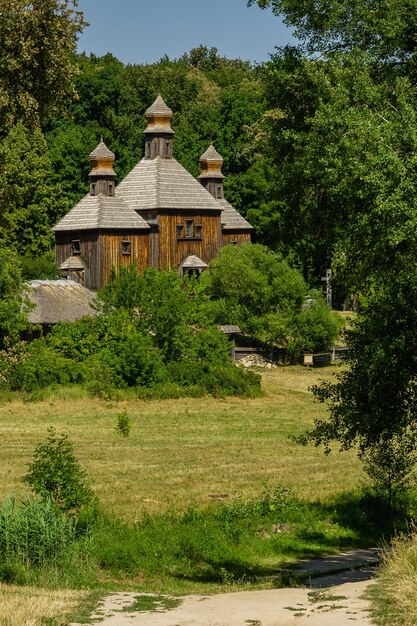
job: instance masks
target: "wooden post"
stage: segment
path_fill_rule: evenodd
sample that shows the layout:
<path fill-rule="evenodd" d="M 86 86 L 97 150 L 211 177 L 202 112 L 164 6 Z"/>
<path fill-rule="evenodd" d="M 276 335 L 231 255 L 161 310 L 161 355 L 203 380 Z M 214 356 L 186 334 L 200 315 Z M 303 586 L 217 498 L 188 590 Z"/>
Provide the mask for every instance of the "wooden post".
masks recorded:
<path fill-rule="evenodd" d="M 326 276 L 321 278 L 321 282 L 325 282 L 326 290 L 326 300 L 327 304 L 331 309 L 332 307 L 332 293 L 331 278 L 332 274 L 331 269 L 326 269 Z"/>

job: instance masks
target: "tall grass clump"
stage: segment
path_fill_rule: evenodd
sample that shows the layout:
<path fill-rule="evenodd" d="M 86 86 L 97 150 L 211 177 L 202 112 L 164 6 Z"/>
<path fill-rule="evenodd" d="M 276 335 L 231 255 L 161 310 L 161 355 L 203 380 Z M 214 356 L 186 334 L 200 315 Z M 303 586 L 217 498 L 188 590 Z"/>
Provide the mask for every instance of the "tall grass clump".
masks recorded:
<path fill-rule="evenodd" d="M 0 507 L 0 555 L 1 559 L 0 576 L 4 578 L 7 567 L 22 566 L 27 570 L 46 566 L 52 562 L 56 562 L 75 543 L 77 534 L 75 522 L 70 518 L 59 513 L 51 500 L 38 501 L 30 500 L 18 506 L 14 497 L 9 497 Z"/>
<path fill-rule="evenodd" d="M 390 550 L 386 552 L 376 585 L 371 591 L 373 619 L 378 626 L 415 626 L 417 622 L 417 528 L 414 527 L 411 536 L 401 535 L 394 539 Z"/>

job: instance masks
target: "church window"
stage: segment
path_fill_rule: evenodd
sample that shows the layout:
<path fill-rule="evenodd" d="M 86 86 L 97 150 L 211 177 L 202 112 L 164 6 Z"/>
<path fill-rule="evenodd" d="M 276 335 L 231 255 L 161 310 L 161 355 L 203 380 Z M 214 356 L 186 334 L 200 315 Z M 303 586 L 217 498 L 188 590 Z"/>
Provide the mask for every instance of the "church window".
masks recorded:
<path fill-rule="evenodd" d="M 184 233 L 184 226 L 180 224 L 179 223 L 176 227 L 177 237 L 177 239 L 182 239 L 184 236 L 183 231 Z"/>
<path fill-rule="evenodd" d="M 193 220 L 186 220 L 186 237 L 189 238 L 193 238 Z"/>
<path fill-rule="evenodd" d="M 125 240 L 121 242 L 122 251 L 122 255 L 131 255 L 131 241 L 127 240 Z"/>
<path fill-rule="evenodd" d="M 80 244 L 80 240 L 72 240 L 71 247 L 71 252 L 73 256 L 76 256 L 81 254 Z"/>
<path fill-rule="evenodd" d="M 196 239 L 200 239 L 203 237 L 201 236 L 202 230 L 202 225 L 198 224 L 199 225 L 195 225 L 195 228 L 194 235 Z"/>

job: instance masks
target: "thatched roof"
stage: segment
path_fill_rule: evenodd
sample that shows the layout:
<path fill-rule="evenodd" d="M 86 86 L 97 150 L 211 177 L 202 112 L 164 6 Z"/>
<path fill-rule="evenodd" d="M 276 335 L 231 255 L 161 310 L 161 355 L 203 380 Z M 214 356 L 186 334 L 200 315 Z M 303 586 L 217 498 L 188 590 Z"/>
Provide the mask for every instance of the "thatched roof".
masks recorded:
<path fill-rule="evenodd" d="M 168 210 L 219 211 L 223 209 L 205 188 L 175 159 L 164 159 L 158 156 L 153 159 L 142 159 L 116 188 L 116 197 L 122 199 L 132 209 L 136 211 Z"/>
<path fill-rule="evenodd" d="M 97 196 L 87 195 L 60 220 L 52 230 L 55 231 L 73 231 L 96 230 L 102 229 L 111 230 L 149 230 L 150 228 L 146 221 L 134 211 L 120 198 L 100 194 Z"/>
<path fill-rule="evenodd" d="M 42 324 L 51 325 L 63 322 L 73 322 L 83 317 L 92 317 L 98 314 L 91 306 L 96 294 L 72 280 L 33 280 L 28 283 L 24 295 L 36 306 L 29 313 L 29 321 L 34 324 Z"/>

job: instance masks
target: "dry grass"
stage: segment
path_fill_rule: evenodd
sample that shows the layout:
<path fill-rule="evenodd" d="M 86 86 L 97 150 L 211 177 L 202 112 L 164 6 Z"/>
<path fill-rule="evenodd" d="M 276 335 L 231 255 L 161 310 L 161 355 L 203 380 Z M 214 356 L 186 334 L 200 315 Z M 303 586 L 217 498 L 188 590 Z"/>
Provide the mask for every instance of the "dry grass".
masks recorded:
<path fill-rule="evenodd" d="M 53 621 L 54 626 L 64 626 L 68 624 L 68 618 L 78 607 L 88 592 L 74 591 L 53 591 L 29 587 L 17 587 L 0 584 L 0 626 L 42 626 Z"/>
<path fill-rule="evenodd" d="M 325 415 L 325 408 L 314 400 L 307 388 L 321 378 L 328 377 L 339 368 L 313 369 L 290 367 L 266 371 L 263 375 L 264 397 L 250 400 L 233 398 L 223 399 L 204 398 L 157 401 L 125 400 L 111 403 L 74 395 L 73 389 L 34 404 L 14 400 L 0 405 L 0 470 L 1 474 L 0 497 L 13 493 L 21 497 L 27 495 L 20 480 L 37 444 L 45 438 L 47 427 L 53 424 L 59 432 L 67 432 L 103 506 L 128 518 L 136 518 L 144 509 L 150 512 L 184 508 L 191 502 L 204 505 L 213 501 L 213 494 L 258 494 L 265 484 L 281 484 L 295 488 L 299 495 L 313 499 L 347 489 L 357 484 L 363 473 L 354 453 L 335 454 L 326 457 L 321 450 L 311 446 L 304 448 L 291 442 L 288 436 L 300 433 L 313 423 L 314 418 Z M 115 430 L 118 413 L 125 410 L 133 421 L 130 437 L 122 437 Z"/>
<path fill-rule="evenodd" d="M 415 530 L 412 536 L 398 538 L 393 542 L 392 549 L 386 554 L 381 571 L 377 580 L 377 585 L 371 589 L 371 596 L 373 600 L 373 615 L 375 622 L 379 626 L 416 626 L 417 622 L 417 534 Z"/>

